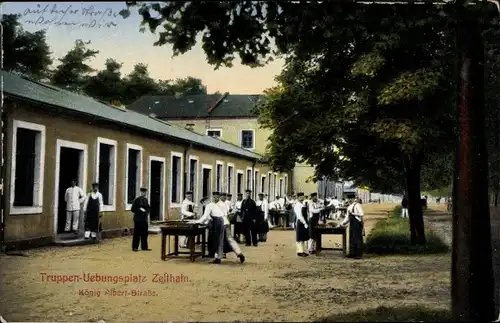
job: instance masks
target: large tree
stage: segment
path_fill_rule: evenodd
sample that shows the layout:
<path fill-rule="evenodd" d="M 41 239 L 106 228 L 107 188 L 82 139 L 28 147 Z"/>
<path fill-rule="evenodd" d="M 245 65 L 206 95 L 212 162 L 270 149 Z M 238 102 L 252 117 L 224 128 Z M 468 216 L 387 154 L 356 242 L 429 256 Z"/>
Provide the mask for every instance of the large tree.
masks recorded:
<path fill-rule="evenodd" d="M 66 55 L 59 59 L 60 63 L 56 68 L 51 79 L 52 84 L 69 90 L 78 92 L 82 91 L 89 80 L 91 73 L 95 71 L 88 63 L 88 61 L 96 56 L 100 52 L 98 51 L 87 48 L 88 42 L 86 43 L 81 40 L 76 40 L 74 46 Z"/>
<path fill-rule="evenodd" d="M 120 103 L 124 101 L 124 85 L 120 70 L 123 64 L 116 61 L 116 60 L 110 58 L 105 61 L 105 69 L 98 72 L 96 75 L 89 78 L 88 82 L 85 86 L 85 92 L 90 96 L 112 103 Z"/>
<path fill-rule="evenodd" d="M 140 97 L 144 95 L 149 95 L 156 94 L 159 90 L 158 84 L 156 82 L 149 74 L 148 65 L 141 63 L 137 63 L 134 67 L 132 71 L 125 77 L 124 81 L 125 91 L 125 95 L 124 93 L 126 103 L 128 104 L 134 101 Z"/>
<path fill-rule="evenodd" d="M 433 47 L 450 29 L 433 30 L 431 26 L 441 17 L 449 17 L 446 11 L 424 5 L 394 6 L 374 5 L 363 5 L 347 0 L 343 1 L 300 2 L 284 1 L 184 2 L 146 3 L 129 2 L 130 6 L 139 4 L 144 24 L 153 31 L 160 27 L 159 38 L 155 45 L 171 44 L 175 54 L 184 53 L 195 45 L 199 34 L 203 34 L 202 41 L 208 62 L 216 66 L 229 65 L 238 54 L 243 64 L 258 65 L 270 58 L 274 51 L 295 56 L 304 61 L 324 60 L 325 47 L 331 48 L 330 57 L 340 56 L 350 58 L 341 65 L 327 65 L 344 73 L 343 66 L 351 66 L 358 60 L 360 68 L 353 76 L 358 87 L 353 96 L 353 100 L 368 100 L 359 108 L 364 120 L 373 117 L 373 124 L 364 128 L 381 139 L 395 144 L 402 149 L 407 174 L 412 175 L 406 179 L 415 182 L 423 157 L 438 148 L 430 138 L 436 127 L 425 118 L 437 116 L 448 119 L 443 110 L 449 105 L 441 104 L 443 96 L 433 99 L 437 84 L 445 87 L 445 92 L 457 82 L 446 84 L 443 77 L 446 73 L 432 57 L 429 46 L 421 43 L 422 38 L 429 38 Z M 461 88 L 459 121 L 460 137 L 458 175 L 460 182 L 455 191 L 460 198 L 459 205 L 455 208 L 454 247 L 452 279 L 454 321 L 493 320 L 491 264 L 489 225 L 481 225 L 482 221 L 474 221 L 474 210 L 480 213 L 481 219 L 490 222 L 483 198 L 483 170 L 488 168 L 483 161 L 488 152 L 473 147 L 474 139 L 481 141 L 482 109 L 481 51 L 482 47 L 476 14 L 471 15 L 470 9 L 463 6 L 464 1 L 457 1 L 459 48 L 461 52 Z M 330 99 L 338 106 L 346 106 L 350 93 L 344 93 L 344 87 L 351 90 L 353 86 L 351 82 L 337 84 L 350 79 L 343 74 L 341 78 L 321 78 L 324 89 L 322 97 L 304 101 L 310 113 L 306 114 L 303 108 L 280 118 L 312 118 L 316 120 L 314 113 L 322 113 L 317 102 L 323 100 L 323 108 Z M 414 40 L 424 47 L 416 50 L 417 57 L 409 50 L 400 57 L 386 55 L 405 40 Z M 332 142 L 341 143 L 333 130 L 327 146 L 309 142 L 311 149 L 320 149 L 322 157 L 332 159 Z M 395 18 L 400 12 L 390 14 L 390 10 L 402 11 L 400 17 L 417 17 L 406 20 L 423 24 L 422 33 L 416 33 L 417 28 Z M 414 31 L 398 39 L 399 33 L 388 34 L 382 31 L 399 26 Z M 386 115 L 377 109 L 374 117 L 365 109 L 380 105 L 387 109 Z M 382 55 L 376 51 L 378 45 L 373 38 L 374 34 L 385 35 L 381 42 Z M 425 113 L 420 120 L 404 109 L 409 110 L 416 109 Z M 415 69 L 416 62 L 423 52 L 427 55 L 425 63 Z M 333 117 L 323 114 L 331 128 L 337 126 Z M 443 66 L 449 67 L 454 57 L 449 56 Z M 391 75 L 391 65 L 394 59 L 396 64 L 395 73 Z M 357 123 L 358 113 L 350 115 L 353 123 Z M 364 59 L 351 54 L 358 52 L 367 55 Z M 287 138 L 275 138 L 285 142 L 296 135 L 290 134 Z M 300 154 L 292 150 L 288 154 L 299 158 Z M 429 145 L 422 152 L 422 143 L 426 140 Z M 428 24 L 421 9 L 427 10 Z M 478 199 L 473 198 L 474 191 L 481 195 Z M 360 42 L 346 41 L 346 38 L 360 40 Z M 415 196 L 417 189 L 413 189 L 410 198 Z M 425 106 L 414 105 L 424 100 Z M 444 51 L 437 51 L 437 57 L 441 56 Z M 311 137 L 324 140 L 321 135 Z M 440 137 L 445 131 L 435 133 Z M 316 129 L 313 124 L 308 130 Z M 409 61 L 405 67 L 404 58 Z M 398 118 L 391 118 L 393 112 Z"/>
<path fill-rule="evenodd" d="M 41 30 L 33 33 L 23 30 L 19 20 L 20 15 L 7 14 L 3 14 L 1 18 L 2 29 L 3 69 L 10 71 L 18 72 L 39 80 L 43 79 L 49 76 L 49 71 L 52 61 L 50 49 L 47 43 L 45 30 Z"/>

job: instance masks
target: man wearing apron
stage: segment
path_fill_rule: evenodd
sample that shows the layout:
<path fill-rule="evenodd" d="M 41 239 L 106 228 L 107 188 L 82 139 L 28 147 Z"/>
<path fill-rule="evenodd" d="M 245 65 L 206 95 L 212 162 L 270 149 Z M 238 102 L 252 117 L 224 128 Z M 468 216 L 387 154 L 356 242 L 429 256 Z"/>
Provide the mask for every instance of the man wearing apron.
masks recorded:
<path fill-rule="evenodd" d="M 258 233 L 258 241 L 262 242 L 266 242 L 267 240 L 267 233 L 269 232 L 268 217 L 268 212 L 269 214 L 267 202 L 264 199 L 264 193 L 259 193 L 258 196 L 259 197 L 258 201 L 256 201 L 257 210 L 257 214 L 256 221 Z"/>
<path fill-rule="evenodd" d="M 313 254 L 315 252 L 316 244 L 316 227 L 319 223 L 320 216 L 323 208 L 320 202 L 317 197 L 317 193 L 311 193 L 311 199 L 308 204 L 308 208 L 309 220 L 308 222 L 309 226 L 309 233 L 308 250 L 309 254 Z"/>
<path fill-rule="evenodd" d="M 296 220 L 295 229 L 296 227 L 296 241 L 297 255 L 300 257 L 305 257 L 309 255 L 305 251 L 306 245 L 309 238 L 308 226 L 307 219 L 307 207 L 303 204 L 304 200 L 304 193 L 297 193 L 297 200 L 294 205 L 293 209 L 295 214 Z"/>
<path fill-rule="evenodd" d="M 92 183 L 92 192 L 88 194 L 85 200 L 83 209 L 85 216 L 85 233 L 84 238 L 87 239 L 91 238 L 95 240 L 97 239 L 97 235 L 99 231 L 99 224 L 100 214 L 103 209 L 103 199 L 102 194 L 98 191 L 99 183 Z"/>
<path fill-rule="evenodd" d="M 364 213 L 362 208 L 355 195 L 349 197 L 350 203 L 347 209 L 347 214 L 341 225 L 345 226 L 349 223 L 349 251 L 347 257 L 357 259 L 361 259 L 363 254 L 363 219 Z"/>
<path fill-rule="evenodd" d="M 184 221 L 191 220 L 196 218 L 196 214 L 194 213 L 193 192 L 189 191 L 185 193 L 185 198 L 182 203 L 181 206 L 181 220 Z M 179 243 L 181 248 L 187 248 L 188 246 L 188 238 L 185 236 L 181 236 L 180 239 Z"/>
<path fill-rule="evenodd" d="M 237 200 L 235 204 L 235 216 L 234 233 L 234 237 L 237 243 L 242 243 L 241 238 L 242 233 L 243 235 L 243 230 L 242 225 L 243 227 L 243 221 L 241 209 L 243 197 L 243 193 L 238 193 L 237 196 Z"/>

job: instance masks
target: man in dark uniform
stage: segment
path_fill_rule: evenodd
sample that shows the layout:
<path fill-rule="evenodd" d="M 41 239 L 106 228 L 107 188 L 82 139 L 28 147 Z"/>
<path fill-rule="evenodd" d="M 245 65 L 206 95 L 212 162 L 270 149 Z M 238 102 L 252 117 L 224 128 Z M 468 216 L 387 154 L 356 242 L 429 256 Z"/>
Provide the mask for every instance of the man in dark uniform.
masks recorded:
<path fill-rule="evenodd" d="M 132 244 L 132 249 L 134 252 L 138 251 L 139 245 L 140 243 L 142 251 L 148 251 L 152 250 L 148 248 L 148 216 L 150 211 L 150 207 L 147 197 L 146 199 L 147 189 L 145 188 L 140 188 L 141 196 L 137 197 L 134 201 L 132 205 L 131 210 L 134 215 L 134 228 Z"/>
<path fill-rule="evenodd" d="M 257 231 L 257 226 L 256 222 L 257 218 L 257 209 L 255 201 L 251 197 L 251 190 L 247 189 L 245 192 L 246 195 L 245 198 L 242 202 L 241 210 L 243 219 L 243 229 L 245 240 L 245 245 L 250 247 L 253 243 L 253 246 L 258 246 Z"/>

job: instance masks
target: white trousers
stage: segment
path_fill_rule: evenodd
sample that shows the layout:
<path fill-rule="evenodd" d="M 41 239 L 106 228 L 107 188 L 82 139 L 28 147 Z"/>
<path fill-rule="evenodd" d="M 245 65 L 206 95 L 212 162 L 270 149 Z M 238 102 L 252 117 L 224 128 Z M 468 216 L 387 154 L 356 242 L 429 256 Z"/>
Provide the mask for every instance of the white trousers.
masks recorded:
<path fill-rule="evenodd" d="M 298 254 L 305 253 L 306 248 L 307 246 L 307 242 L 305 241 L 299 241 L 301 242 L 296 242 L 296 250 Z"/>
<path fill-rule="evenodd" d="M 227 241 L 227 242 L 233 251 L 238 256 L 242 254 L 241 250 L 237 242 L 236 242 L 231 234 L 231 230 L 229 225 L 225 225 L 221 235 L 215 239 L 218 239 L 217 250 L 215 254 L 215 259 L 219 259 L 223 256 L 224 252 L 223 253 L 224 242 Z"/>
<path fill-rule="evenodd" d="M 311 254 L 315 249 L 316 247 L 316 241 L 313 239 L 309 239 L 308 242 L 308 250 Z"/>
<path fill-rule="evenodd" d="M 96 238 L 97 236 L 96 232 L 86 231 L 85 230 L 84 237 L 85 238 L 87 239 L 91 237 L 93 238 Z"/>
<path fill-rule="evenodd" d="M 404 218 L 408 218 L 408 208 L 402 208 L 402 210 L 401 217 Z"/>
<path fill-rule="evenodd" d="M 71 222 L 73 222 L 72 229 L 74 231 L 78 231 L 79 220 L 80 210 L 76 210 L 74 211 L 66 211 L 66 220 L 65 231 L 70 231 L 71 226 Z"/>

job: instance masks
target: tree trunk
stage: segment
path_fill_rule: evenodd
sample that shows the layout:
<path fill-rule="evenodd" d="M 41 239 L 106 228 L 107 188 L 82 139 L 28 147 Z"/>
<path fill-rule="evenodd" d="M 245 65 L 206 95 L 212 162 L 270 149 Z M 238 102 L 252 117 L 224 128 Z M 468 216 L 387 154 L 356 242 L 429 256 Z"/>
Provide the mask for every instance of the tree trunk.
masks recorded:
<path fill-rule="evenodd" d="M 407 155 L 403 156 L 403 160 L 405 171 L 407 196 L 409 204 L 409 217 L 411 240 L 411 244 L 416 245 L 425 245 L 426 240 L 425 235 L 423 216 L 423 212 L 421 203 L 420 180 L 422 159 L 422 155 L 414 154 L 412 155 Z"/>
<path fill-rule="evenodd" d="M 488 193 L 488 166 L 486 142 L 484 131 L 485 127 L 484 94 L 484 46 L 481 33 L 481 28 L 475 15 L 465 9 L 463 5 L 457 6 L 459 21 L 457 40 L 457 44 L 460 51 L 460 93 L 457 112 L 458 116 L 459 138 L 455 171 L 453 214 L 453 243 L 451 281 L 452 306 L 453 322 L 470 322 L 491 321 L 495 320 L 494 285 Z"/>

